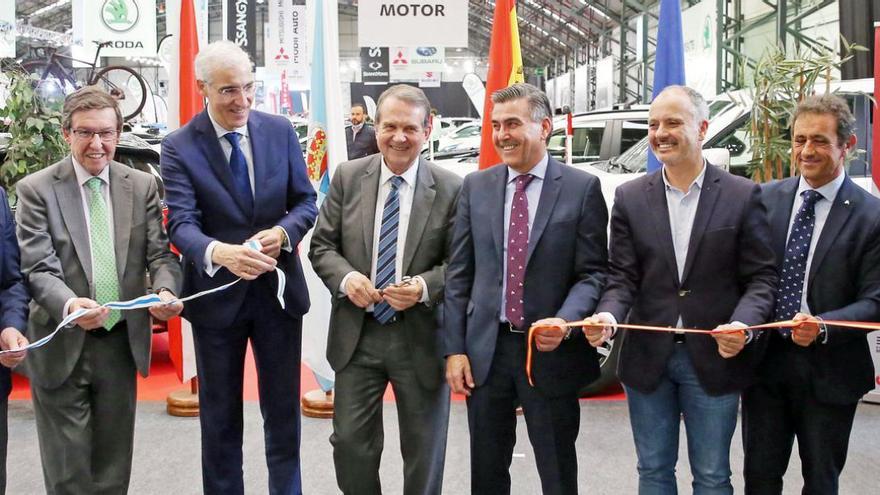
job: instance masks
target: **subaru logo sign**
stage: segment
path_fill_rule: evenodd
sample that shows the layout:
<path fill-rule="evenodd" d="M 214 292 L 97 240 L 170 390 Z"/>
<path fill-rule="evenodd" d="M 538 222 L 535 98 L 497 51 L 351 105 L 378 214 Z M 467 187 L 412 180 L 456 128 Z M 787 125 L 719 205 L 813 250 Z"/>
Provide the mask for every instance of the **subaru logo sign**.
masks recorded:
<path fill-rule="evenodd" d="M 437 51 L 436 47 L 418 47 L 416 50 L 417 54 L 424 57 L 428 57 L 433 55 L 437 53 Z"/>

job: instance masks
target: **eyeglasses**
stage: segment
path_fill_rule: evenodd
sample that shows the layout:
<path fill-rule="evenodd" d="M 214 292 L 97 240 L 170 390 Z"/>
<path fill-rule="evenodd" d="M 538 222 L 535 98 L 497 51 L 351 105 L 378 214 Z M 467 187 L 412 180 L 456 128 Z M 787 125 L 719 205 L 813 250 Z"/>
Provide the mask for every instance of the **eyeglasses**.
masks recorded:
<path fill-rule="evenodd" d="M 71 131 L 79 140 L 91 141 L 97 134 L 102 142 L 109 142 L 114 141 L 117 137 L 119 133 L 115 130 L 94 131 L 85 129 L 75 129 Z"/>
<path fill-rule="evenodd" d="M 243 86 L 228 86 L 220 88 L 215 88 L 222 98 L 229 100 L 236 99 L 243 95 L 246 97 L 254 96 L 256 87 L 254 83 L 250 83 Z M 209 83 L 208 84 L 214 87 L 214 86 Z"/>

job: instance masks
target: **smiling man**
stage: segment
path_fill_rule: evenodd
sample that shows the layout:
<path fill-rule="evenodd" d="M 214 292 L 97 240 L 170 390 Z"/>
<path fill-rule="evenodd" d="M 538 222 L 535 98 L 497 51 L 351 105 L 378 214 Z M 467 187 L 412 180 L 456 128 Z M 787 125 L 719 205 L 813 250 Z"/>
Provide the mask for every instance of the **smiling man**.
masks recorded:
<path fill-rule="evenodd" d="M 264 430 L 270 494 L 301 494 L 299 406 L 301 319 L 309 307 L 308 291 L 295 247 L 313 224 L 317 213 L 314 188 L 310 184 L 298 139 L 288 119 L 251 110 L 256 87 L 248 55 L 235 43 L 218 40 L 199 52 L 194 65 L 199 88 L 208 101 L 207 108 L 182 128 L 168 135 L 162 143 L 161 167 L 169 210 L 168 235 L 183 255 L 185 296 L 243 279 L 228 289 L 189 302 L 185 316 L 192 322 L 200 385 L 199 392 L 202 451 L 203 488 L 206 494 L 242 494 L 243 375 L 246 350 L 250 342 L 256 362 Z M 284 307 L 277 302 L 277 277 L 273 270 L 284 270 L 287 282 L 283 293 Z M 260 251 L 242 245 L 251 239 L 260 242 Z"/>
<path fill-rule="evenodd" d="M 729 450 L 737 419 L 740 390 L 752 381 L 753 336 L 738 327 L 763 323 L 770 317 L 777 277 L 769 242 L 769 228 L 758 185 L 746 179 L 734 176 L 706 162 L 700 153 L 708 122 L 708 109 L 704 98 L 690 87 L 668 86 L 652 101 L 649 112 L 649 146 L 663 165 L 661 169 L 617 188 L 612 212 L 608 283 L 592 322 L 607 324 L 606 328 L 585 327 L 584 332 L 591 344 L 597 346 L 612 336 L 616 322 L 680 328 L 727 330 L 731 333 L 709 335 L 629 331 L 622 340 L 617 373 L 624 384 L 638 460 L 639 495 L 675 493 L 680 424 L 684 417 L 694 494 L 731 494 Z"/>
<path fill-rule="evenodd" d="M 449 407 L 449 390 L 443 379 L 443 363 L 437 348 L 437 306 L 442 299 L 451 225 L 462 179 L 418 156 L 429 133 L 430 104 L 421 89 L 400 84 L 387 89 L 379 98 L 377 115 L 378 145 L 381 153 L 341 164 L 335 173 L 312 238 L 310 257 L 314 268 L 334 296 L 328 345 L 328 360 L 336 372 L 332 443 L 338 485 L 344 494 L 380 494 L 379 467 L 382 450 L 382 398 L 389 382 L 395 393 L 404 465 L 404 495 L 441 494 Z"/>
<path fill-rule="evenodd" d="M 73 322 L 77 327 L 60 333 L 48 344 L 29 355 L 24 365 L 31 384 L 46 492 L 52 494 L 92 493 L 125 494 L 128 488 L 132 460 L 136 398 L 136 374 L 148 375 L 152 337 L 150 316 L 163 320 L 180 313 L 183 304 L 177 303 L 121 313 L 97 307 L 105 302 L 129 300 L 143 295 L 148 291 L 146 273 L 160 298 L 169 302 L 180 292 L 181 274 L 177 258 L 169 249 L 156 182 L 152 176 L 112 161 L 123 122 L 115 99 L 97 87 L 85 87 L 67 97 L 63 109 L 63 135 L 70 148 L 70 155 L 52 166 L 23 178 L 17 185 L 19 204 L 16 211 L 17 235 L 21 250 L 21 270 L 33 298 L 26 337 L 32 342 L 47 336 L 71 312 L 84 308 L 94 308 Z"/>
<path fill-rule="evenodd" d="M 512 489 L 509 471 L 516 437 L 516 407 L 522 406 L 544 494 L 577 494 L 577 459 L 575 445 L 580 423 L 578 389 L 600 376 L 596 351 L 586 344 L 583 333 L 558 326 L 566 320 L 579 320 L 593 312 L 604 282 L 607 255 L 606 246 L 607 212 L 597 177 L 562 164 L 547 155 L 546 143 L 552 129 L 550 104 L 545 94 L 530 84 L 516 84 L 492 94 L 493 143 L 504 163 L 466 176 L 458 206 L 447 273 L 442 350 L 446 358 L 446 379 L 454 392 L 467 395 L 471 461 L 471 492 L 475 494 L 506 494 Z M 544 325 L 536 333 L 537 354 L 533 366 L 534 387 L 529 384 L 526 373 L 527 331 L 531 325 Z"/>
<path fill-rule="evenodd" d="M 762 196 L 770 214 L 771 236 L 781 276 L 774 319 L 801 322 L 790 330 L 768 331 L 760 343 L 766 350 L 759 366 L 758 382 L 743 394 L 743 436 L 745 452 L 745 486 L 747 494 L 780 494 L 795 437 L 801 459 L 805 493 L 837 494 L 839 477 L 846 460 L 850 433 L 858 402 L 873 386 L 873 364 L 864 332 L 826 326 L 822 320 L 877 321 L 880 316 L 880 201 L 849 180 L 844 170 L 847 154 L 855 148 L 854 121 L 846 102 L 835 95 L 812 96 L 800 103 L 792 120 L 791 166 L 799 168 L 800 176 L 765 185 Z"/>

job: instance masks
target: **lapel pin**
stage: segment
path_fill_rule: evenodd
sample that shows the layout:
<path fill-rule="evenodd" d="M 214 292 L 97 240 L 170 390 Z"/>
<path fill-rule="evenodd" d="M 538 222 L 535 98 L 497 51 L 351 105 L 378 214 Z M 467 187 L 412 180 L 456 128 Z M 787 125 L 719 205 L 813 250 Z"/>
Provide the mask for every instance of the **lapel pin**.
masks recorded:
<path fill-rule="evenodd" d="M 844 206 L 850 206 L 850 202 L 849 200 L 845 200 L 844 202 Z"/>

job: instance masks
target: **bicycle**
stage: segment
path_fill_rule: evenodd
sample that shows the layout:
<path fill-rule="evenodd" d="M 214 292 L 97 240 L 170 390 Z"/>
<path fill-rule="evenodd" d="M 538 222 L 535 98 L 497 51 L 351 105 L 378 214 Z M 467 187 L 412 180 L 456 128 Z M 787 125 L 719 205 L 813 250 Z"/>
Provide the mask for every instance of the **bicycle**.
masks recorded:
<path fill-rule="evenodd" d="M 124 121 L 129 121 L 141 112 L 147 100 L 147 84 L 141 75 L 132 68 L 125 66 L 109 66 L 99 69 L 97 65 L 102 48 L 113 43 L 94 41 L 98 48 L 96 52 L 94 61 L 90 63 L 70 56 L 58 53 L 55 47 L 40 47 L 33 49 L 39 59 L 26 61 L 20 64 L 27 72 L 39 76 L 38 90 L 44 96 L 50 99 L 56 90 L 66 94 L 85 85 L 98 85 L 118 100 Z M 82 83 L 77 79 L 75 69 L 66 67 L 62 61 L 86 64 L 88 70 Z"/>

